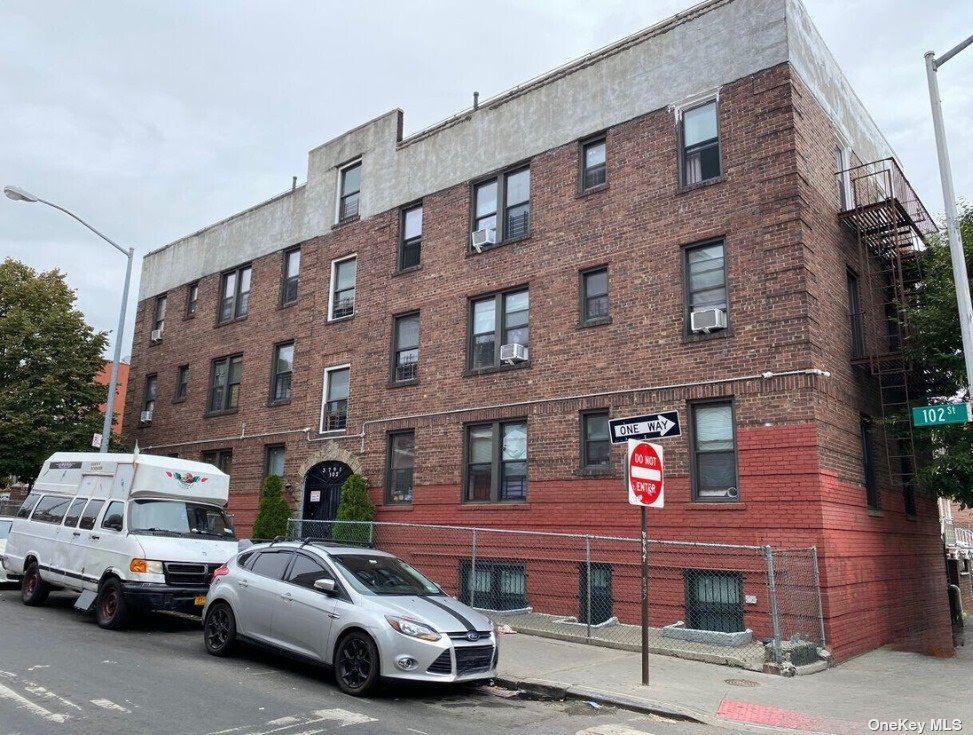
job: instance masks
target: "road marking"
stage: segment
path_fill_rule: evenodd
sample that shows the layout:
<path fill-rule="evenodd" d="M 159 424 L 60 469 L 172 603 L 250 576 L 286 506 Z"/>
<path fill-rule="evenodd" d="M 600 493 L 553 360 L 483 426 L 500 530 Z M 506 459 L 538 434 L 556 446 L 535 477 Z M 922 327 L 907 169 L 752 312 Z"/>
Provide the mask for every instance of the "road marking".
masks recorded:
<path fill-rule="evenodd" d="M 245 728 L 242 726 L 237 727 L 219 731 L 208 733 L 208 735 L 227 735 L 231 733 L 237 732 Z"/>
<path fill-rule="evenodd" d="M 575 735 L 652 735 L 646 731 L 635 729 L 623 724 L 604 724 L 578 731 Z"/>
<path fill-rule="evenodd" d="M 62 724 L 70 717 L 67 715 L 54 713 L 38 705 L 5 686 L 0 683 L 0 698 L 10 700 L 18 704 L 20 708 L 25 709 L 49 721 Z"/>
<path fill-rule="evenodd" d="M 299 726 L 315 725 L 324 721 L 332 721 L 338 723 L 338 728 L 356 724 L 364 724 L 377 721 L 376 719 L 360 713 L 338 708 L 313 711 L 302 715 L 282 717 L 265 723 L 256 730 L 249 730 L 242 735 L 270 735 Z M 245 729 L 242 727 L 230 729 L 208 735 L 225 735 Z M 293 733 L 290 735 L 312 735 L 322 730 L 315 730 L 299 733 Z M 271 729 L 263 729 L 269 726 Z"/>
<path fill-rule="evenodd" d="M 120 712 L 128 714 L 132 711 L 107 699 L 95 699 L 90 701 L 90 703 L 107 710 Z"/>
<path fill-rule="evenodd" d="M 419 735 L 428 735 L 428 733 L 410 728 L 405 728 L 410 732 L 416 733 Z"/>
<path fill-rule="evenodd" d="M 28 668 L 27 671 L 33 671 L 36 669 L 50 668 L 50 665 L 35 665 Z"/>
<path fill-rule="evenodd" d="M 323 720 L 331 720 L 339 722 L 339 727 L 355 724 L 364 724 L 377 721 L 376 719 L 360 713 L 354 712 L 339 708 L 319 710 L 310 713 Z"/>
<path fill-rule="evenodd" d="M 265 725 L 278 726 L 288 726 L 294 724 L 296 724 L 300 722 L 299 718 L 292 716 L 287 716 L 274 720 L 268 721 Z"/>
<path fill-rule="evenodd" d="M 31 681 L 24 681 L 24 687 L 26 691 L 32 694 L 49 699 L 54 699 L 65 705 L 81 711 L 81 707 L 67 699 Z"/>

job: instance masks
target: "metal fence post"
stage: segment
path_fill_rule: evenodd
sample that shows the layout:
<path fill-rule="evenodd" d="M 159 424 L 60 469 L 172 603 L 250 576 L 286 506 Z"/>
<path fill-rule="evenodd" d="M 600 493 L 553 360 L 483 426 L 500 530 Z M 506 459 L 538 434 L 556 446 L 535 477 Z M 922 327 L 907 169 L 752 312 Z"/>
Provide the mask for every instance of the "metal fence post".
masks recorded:
<path fill-rule="evenodd" d="M 369 522 L 369 531 L 368 548 L 374 548 L 374 528 L 375 524 L 374 521 Z"/>
<path fill-rule="evenodd" d="M 826 649 L 826 641 L 824 620 L 823 613 L 823 605 L 821 591 L 818 560 L 816 545 L 810 548 L 812 562 L 815 591 L 817 598 L 820 639 L 820 646 Z"/>
<path fill-rule="evenodd" d="M 477 528 L 472 528 L 472 547 L 470 573 L 469 584 L 470 606 L 475 608 L 476 564 Z"/>
<path fill-rule="evenodd" d="M 768 590 L 773 636 L 774 659 L 777 664 L 782 662 L 780 621 L 777 596 L 774 561 L 772 549 L 770 545 L 763 546 L 766 563 L 768 580 Z"/>
<path fill-rule="evenodd" d="M 586 599 L 586 638 L 591 639 L 591 586 L 592 582 L 591 577 L 591 536 L 586 534 L 585 539 L 586 577 L 586 583 L 585 587 Z"/>

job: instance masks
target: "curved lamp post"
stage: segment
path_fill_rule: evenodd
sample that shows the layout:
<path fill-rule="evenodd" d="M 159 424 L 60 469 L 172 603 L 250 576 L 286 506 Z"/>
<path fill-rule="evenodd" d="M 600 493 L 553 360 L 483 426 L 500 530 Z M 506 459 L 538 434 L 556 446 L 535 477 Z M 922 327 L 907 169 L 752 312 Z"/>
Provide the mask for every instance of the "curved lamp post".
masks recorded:
<path fill-rule="evenodd" d="M 29 203 L 39 202 L 67 214 L 127 257 L 127 266 L 117 330 L 113 361 L 110 376 L 100 451 L 106 454 L 109 450 L 114 408 L 115 394 L 121 355 L 121 347 L 134 251 L 134 247 L 126 250 L 70 211 L 58 205 L 40 198 L 22 189 L 6 185 L 3 190 L 5 196 L 12 200 Z"/>

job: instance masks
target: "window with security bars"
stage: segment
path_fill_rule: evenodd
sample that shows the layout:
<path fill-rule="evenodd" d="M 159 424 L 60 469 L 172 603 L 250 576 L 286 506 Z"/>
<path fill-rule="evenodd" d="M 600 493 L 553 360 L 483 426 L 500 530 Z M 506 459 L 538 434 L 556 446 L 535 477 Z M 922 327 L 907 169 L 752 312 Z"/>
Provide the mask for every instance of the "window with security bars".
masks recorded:
<path fill-rule="evenodd" d="M 331 295 L 329 306 L 329 319 L 334 320 L 352 316 L 355 311 L 356 283 L 357 273 L 357 257 L 353 256 L 345 259 L 332 262 Z"/>
<path fill-rule="evenodd" d="M 215 360 L 212 365 L 209 407 L 210 412 L 219 412 L 233 410 L 239 406 L 239 396 L 242 373 L 242 355 L 234 355 Z"/>
<path fill-rule="evenodd" d="M 742 573 L 736 572 L 684 569 L 686 617 L 689 628 L 700 630 L 731 633 L 745 630 L 742 584 Z"/>
<path fill-rule="evenodd" d="M 582 428 L 583 432 L 582 447 L 582 468 L 587 469 L 607 469 L 610 464 L 610 453 L 611 447 L 609 431 L 609 411 L 593 411 L 582 414 Z"/>
<path fill-rule="evenodd" d="M 294 342 L 276 345 L 274 352 L 274 357 L 272 381 L 272 391 L 271 402 L 277 402 L 290 401 L 291 393 L 294 348 Z"/>
<path fill-rule="evenodd" d="M 581 562 L 579 566 L 579 597 L 580 603 L 578 621 L 584 623 L 598 624 L 609 620 L 613 615 L 612 578 L 612 568 L 610 564 L 604 563 L 589 563 Z"/>
<path fill-rule="evenodd" d="M 415 452 L 415 433 L 411 431 L 394 432 L 389 434 L 386 492 L 386 502 L 393 504 L 407 504 L 412 502 Z"/>
<path fill-rule="evenodd" d="M 527 484 L 527 425 L 525 421 L 515 421 L 472 425 L 467 427 L 465 502 L 497 502 L 526 500 Z"/>
<path fill-rule="evenodd" d="M 527 607 L 526 575 L 525 563 L 518 562 L 484 561 L 477 558 L 474 566 L 471 560 L 460 560 L 460 590 L 459 599 L 466 604 L 482 609 L 495 610 L 519 610 Z"/>
<path fill-rule="evenodd" d="M 518 343 L 528 348 L 529 342 L 529 294 L 527 289 L 523 289 L 476 299 L 471 302 L 471 320 L 469 358 L 469 369 L 475 370 L 500 366 L 500 349 L 502 345 Z"/>
<path fill-rule="evenodd" d="M 712 309 L 719 309 L 726 312 L 728 308 L 724 244 L 722 241 L 684 248 L 684 266 L 686 277 L 686 328 L 691 329 L 691 314 Z"/>
<path fill-rule="evenodd" d="M 496 243 L 520 238 L 529 234 L 530 218 L 530 167 L 524 167 L 478 184 L 474 187 L 473 201 L 474 205 L 473 231 L 486 230 L 494 230 Z"/>
<path fill-rule="evenodd" d="M 608 270 L 605 266 L 582 272 L 581 277 L 582 305 L 582 324 L 588 324 L 601 322 L 609 318 Z"/>
<path fill-rule="evenodd" d="M 690 186 L 717 179 L 721 175 L 720 150 L 718 127 L 718 111 L 716 99 L 682 112 L 681 137 L 681 158 L 682 186 Z"/>
<path fill-rule="evenodd" d="M 693 498 L 698 501 L 734 501 L 740 499 L 737 487 L 737 464 L 734 425 L 733 401 L 715 401 L 691 404 L 692 440 Z"/>
<path fill-rule="evenodd" d="M 294 249 L 286 252 L 284 256 L 283 273 L 280 304 L 285 305 L 296 302 L 298 295 L 298 288 L 300 267 L 301 253 L 300 249 Z"/>
<path fill-rule="evenodd" d="M 221 284 L 220 310 L 218 319 L 219 323 L 224 323 L 245 317 L 248 313 L 251 284 L 252 268 L 248 265 L 223 274 Z"/>
<path fill-rule="evenodd" d="M 402 270 L 415 267 L 420 264 L 422 233 L 423 209 L 422 204 L 406 209 L 402 213 L 398 268 Z"/>
<path fill-rule="evenodd" d="M 341 221 L 358 216 L 361 179 L 361 162 L 359 161 L 340 170 L 340 182 L 338 212 L 338 220 Z"/>
<path fill-rule="evenodd" d="M 346 429 L 347 424 L 350 372 L 350 368 L 346 366 L 326 370 L 325 379 L 325 393 L 320 432 L 342 431 Z"/>
<path fill-rule="evenodd" d="M 582 166 L 581 175 L 581 191 L 586 192 L 603 187 L 607 182 L 606 143 L 606 138 L 601 138 L 587 142 L 582 145 L 581 162 Z"/>
<path fill-rule="evenodd" d="M 402 383 L 416 380 L 418 376 L 419 346 L 419 313 L 397 316 L 394 320 L 394 350 L 392 383 Z"/>

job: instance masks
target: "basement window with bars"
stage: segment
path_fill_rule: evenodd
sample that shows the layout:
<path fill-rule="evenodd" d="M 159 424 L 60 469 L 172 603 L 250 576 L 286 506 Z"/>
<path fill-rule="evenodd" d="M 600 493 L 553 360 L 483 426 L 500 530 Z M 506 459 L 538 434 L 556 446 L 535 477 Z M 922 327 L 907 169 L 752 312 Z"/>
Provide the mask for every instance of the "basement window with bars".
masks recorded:
<path fill-rule="evenodd" d="M 524 562 L 490 561 L 476 559 L 475 564 L 470 560 L 460 560 L 460 591 L 459 598 L 461 602 L 478 608 L 492 610 L 521 610 L 527 607 L 526 580 L 526 570 Z"/>

